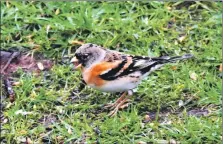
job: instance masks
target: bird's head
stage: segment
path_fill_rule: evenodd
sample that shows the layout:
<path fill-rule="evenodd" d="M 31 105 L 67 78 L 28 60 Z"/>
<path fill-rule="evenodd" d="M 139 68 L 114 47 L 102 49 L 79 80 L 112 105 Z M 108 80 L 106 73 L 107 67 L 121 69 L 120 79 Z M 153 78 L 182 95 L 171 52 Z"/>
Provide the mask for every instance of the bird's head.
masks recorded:
<path fill-rule="evenodd" d="M 71 63 L 73 63 L 75 67 L 75 69 L 79 68 L 80 67 L 88 68 L 92 66 L 94 64 L 103 60 L 104 56 L 105 58 L 106 51 L 105 49 L 97 45 L 89 43 L 88 43 L 86 44 L 85 44 L 78 48 L 75 53 L 75 58 L 74 56 L 71 60 Z"/>

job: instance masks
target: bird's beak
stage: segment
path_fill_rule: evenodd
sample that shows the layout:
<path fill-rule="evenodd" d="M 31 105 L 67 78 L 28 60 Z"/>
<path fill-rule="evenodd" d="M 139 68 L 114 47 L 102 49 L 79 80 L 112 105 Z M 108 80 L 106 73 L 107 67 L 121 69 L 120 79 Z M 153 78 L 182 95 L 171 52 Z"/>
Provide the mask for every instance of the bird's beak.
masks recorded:
<path fill-rule="evenodd" d="M 81 67 L 83 65 L 81 64 L 80 64 L 78 59 L 75 57 L 73 57 L 70 62 L 74 64 L 75 67 L 73 68 L 77 69 Z"/>

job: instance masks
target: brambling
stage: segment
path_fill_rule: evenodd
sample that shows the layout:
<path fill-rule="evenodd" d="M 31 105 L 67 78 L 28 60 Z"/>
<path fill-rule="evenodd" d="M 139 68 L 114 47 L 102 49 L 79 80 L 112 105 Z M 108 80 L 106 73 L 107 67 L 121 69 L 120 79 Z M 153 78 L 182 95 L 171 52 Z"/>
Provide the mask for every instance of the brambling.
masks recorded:
<path fill-rule="evenodd" d="M 188 59 L 194 56 L 191 54 L 186 54 L 182 56 L 168 57 L 169 56 L 161 57 L 156 57 L 136 56 L 125 54 L 115 51 L 104 48 L 95 44 L 88 43 L 83 45 L 76 50 L 75 55 L 71 60 L 75 67 L 75 69 L 80 68 L 82 73 L 83 81 L 89 86 L 95 89 L 106 92 L 124 92 L 119 99 L 114 102 L 116 103 L 109 104 L 105 107 L 111 107 L 113 110 L 109 114 L 110 117 L 116 114 L 118 110 L 122 108 L 127 107 L 130 101 L 126 95 L 132 95 L 132 89 L 136 88 L 139 83 L 147 76 L 153 71 L 159 68 L 165 64 L 175 62 L 179 60 Z"/>

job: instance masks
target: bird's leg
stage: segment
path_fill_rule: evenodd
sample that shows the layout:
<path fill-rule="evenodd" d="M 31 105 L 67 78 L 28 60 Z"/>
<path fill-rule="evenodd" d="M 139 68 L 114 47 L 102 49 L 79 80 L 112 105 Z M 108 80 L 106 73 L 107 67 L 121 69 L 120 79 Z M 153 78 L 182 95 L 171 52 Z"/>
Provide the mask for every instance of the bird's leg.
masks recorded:
<path fill-rule="evenodd" d="M 132 101 L 128 98 L 126 98 L 123 100 L 115 106 L 115 107 L 108 115 L 108 116 L 112 116 L 116 115 L 119 109 L 124 109 L 122 108 L 128 107 L 129 103 L 128 102 Z M 127 102 L 127 103 L 126 104 L 126 102 Z"/>
<path fill-rule="evenodd" d="M 109 104 L 106 106 L 104 107 L 109 108 L 112 110 L 108 115 L 109 116 L 113 116 L 117 114 L 115 113 L 117 113 L 119 109 L 124 109 L 122 108 L 128 107 L 129 103 L 130 104 L 129 102 L 131 101 L 127 96 L 131 95 L 133 94 L 133 91 L 131 90 L 127 90 L 129 91 L 123 93 L 120 98 L 117 99 L 114 103 L 110 104 Z M 127 92 L 128 92 L 128 95 L 127 94 Z"/>
<path fill-rule="evenodd" d="M 115 108 L 126 96 L 127 92 L 124 92 L 121 96 L 121 97 L 117 99 L 114 103 L 108 104 L 104 107 L 107 108 Z"/>

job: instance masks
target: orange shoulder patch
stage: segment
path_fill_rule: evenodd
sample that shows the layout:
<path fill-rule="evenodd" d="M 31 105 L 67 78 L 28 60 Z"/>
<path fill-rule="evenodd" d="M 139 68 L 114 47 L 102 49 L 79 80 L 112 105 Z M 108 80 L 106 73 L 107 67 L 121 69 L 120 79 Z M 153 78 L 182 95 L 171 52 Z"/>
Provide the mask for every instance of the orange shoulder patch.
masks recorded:
<path fill-rule="evenodd" d="M 99 87 L 106 83 L 106 81 L 100 78 L 99 75 L 108 70 L 114 68 L 118 66 L 118 64 L 122 61 L 118 61 L 114 62 L 102 62 L 97 64 L 90 69 L 85 71 L 83 77 L 87 84 L 94 84 L 95 86 L 99 86 Z"/>

